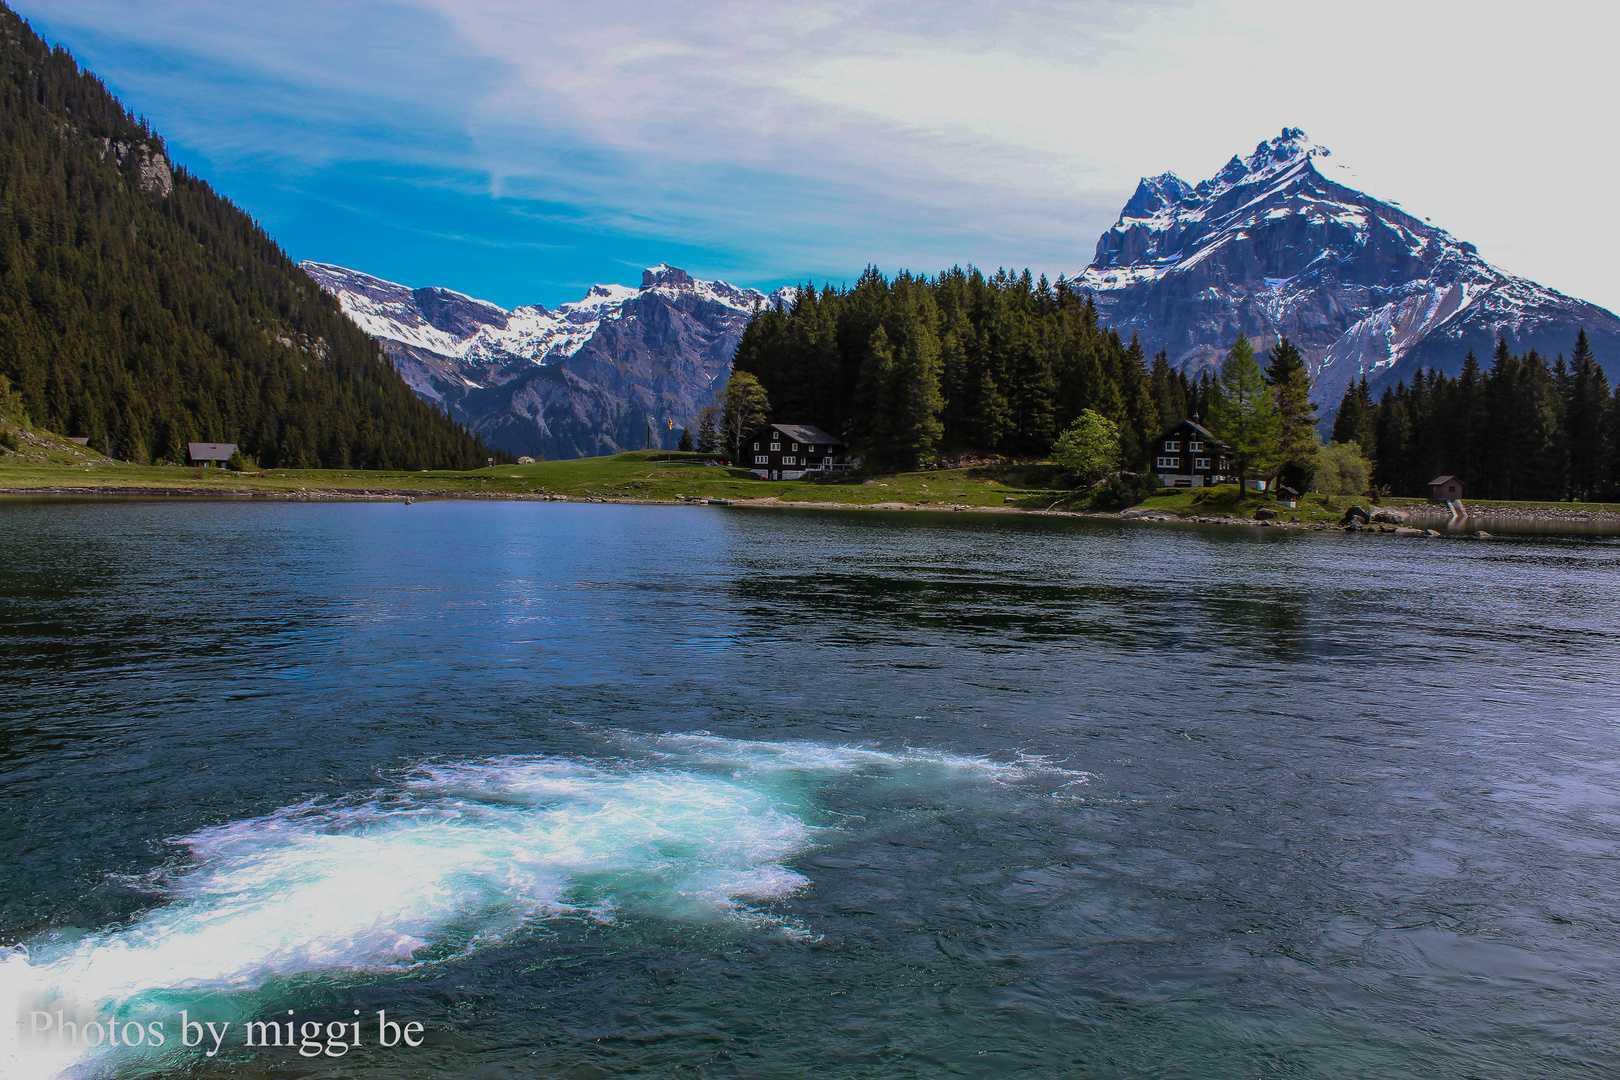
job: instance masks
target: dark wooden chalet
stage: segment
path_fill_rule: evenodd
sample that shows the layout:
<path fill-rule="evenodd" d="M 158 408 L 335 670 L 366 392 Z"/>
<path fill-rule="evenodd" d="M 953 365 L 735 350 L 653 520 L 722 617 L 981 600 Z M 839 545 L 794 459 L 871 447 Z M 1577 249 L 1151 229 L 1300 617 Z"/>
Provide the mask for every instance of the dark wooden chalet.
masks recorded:
<path fill-rule="evenodd" d="M 1191 420 L 1185 420 L 1159 436 L 1150 446 L 1151 470 L 1165 487 L 1201 487 L 1236 481 L 1230 474 L 1230 464 L 1222 453 L 1227 447 L 1209 431 Z"/>
<path fill-rule="evenodd" d="M 788 424 L 774 424 L 757 432 L 743 444 L 742 464 L 763 479 L 782 480 L 799 479 L 806 475 L 847 469 L 847 443 L 813 426 Z"/>

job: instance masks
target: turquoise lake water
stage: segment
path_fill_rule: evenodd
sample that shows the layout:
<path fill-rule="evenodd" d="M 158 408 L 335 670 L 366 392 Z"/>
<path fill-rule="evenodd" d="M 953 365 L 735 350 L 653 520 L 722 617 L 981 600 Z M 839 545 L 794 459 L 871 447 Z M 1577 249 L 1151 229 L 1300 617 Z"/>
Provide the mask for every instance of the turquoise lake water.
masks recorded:
<path fill-rule="evenodd" d="M 1586 1077 L 1620 1072 L 1620 539 L 1428 540 L 969 515 L 479 503 L 288 505 L 137 502 L 12 502 L 0 506 L 0 1010 L 17 1016 L 0 1061 L 16 1077 L 1191 1077 Z M 82 1045 L 111 1021 L 163 1025 L 163 1047 Z M 302 1048 L 241 1045 L 251 1021 L 295 1022 Z M 227 1027 L 214 1055 L 181 1045 L 180 1013 Z M 377 1012 L 421 1025 L 420 1046 L 376 1046 Z M 360 1021 L 360 1046 L 332 1055 L 326 1024 Z M 311 1056 L 301 1025 L 322 1025 Z"/>

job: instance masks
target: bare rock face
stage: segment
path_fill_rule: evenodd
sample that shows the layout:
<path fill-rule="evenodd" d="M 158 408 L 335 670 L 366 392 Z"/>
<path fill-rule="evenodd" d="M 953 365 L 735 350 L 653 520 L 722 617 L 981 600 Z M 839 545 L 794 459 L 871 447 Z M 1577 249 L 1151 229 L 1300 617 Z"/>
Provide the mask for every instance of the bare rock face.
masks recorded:
<path fill-rule="evenodd" d="M 363 329 L 379 338 L 397 370 L 420 396 L 439 405 L 493 446 L 515 454 L 558 459 L 614 453 L 626 449 L 675 448 L 682 428 L 696 429 L 697 415 L 728 375 L 736 346 L 755 306 L 791 300 L 790 289 L 771 294 L 693 278 L 683 270 L 665 265 L 644 270 L 642 286 L 596 285 L 581 300 L 550 311 L 538 305 L 507 309 L 444 288 L 409 288 L 337 266 L 307 262 L 301 265 Z"/>
<path fill-rule="evenodd" d="M 153 151 L 149 145 L 131 143 L 104 137 L 100 140 L 103 150 L 103 155 L 115 161 L 120 168 L 124 167 L 125 161 L 133 155 L 139 175 L 139 184 L 143 192 L 166 197 L 172 193 L 173 187 L 172 169 L 164 154 Z"/>
<path fill-rule="evenodd" d="M 1481 260 L 1473 246 L 1406 212 L 1395 201 L 1376 197 L 1300 130 L 1292 127 L 1194 186 L 1169 173 L 1142 180 L 1116 223 L 1099 241 L 1093 262 L 1072 284 L 1092 297 L 1102 321 L 1127 337 L 1137 333 L 1150 354 L 1162 348 L 1185 371 L 1215 365 L 1239 335 L 1247 335 L 1261 351 L 1284 335 L 1301 348 L 1313 372 L 1318 403 L 1335 408 L 1346 386 L 1365 376 L 1375 385 L 1409 378 L 1420 366 L 1455 374 L 1471 347 L 1486 364 L 1499 336 L 1520 352 L 1534 347 L 1549 356 L 1569 351 L 1582 326 L 1611 377 L 1620 375 L 1620 320 L 1611 312 L 1505 273 Z"/>

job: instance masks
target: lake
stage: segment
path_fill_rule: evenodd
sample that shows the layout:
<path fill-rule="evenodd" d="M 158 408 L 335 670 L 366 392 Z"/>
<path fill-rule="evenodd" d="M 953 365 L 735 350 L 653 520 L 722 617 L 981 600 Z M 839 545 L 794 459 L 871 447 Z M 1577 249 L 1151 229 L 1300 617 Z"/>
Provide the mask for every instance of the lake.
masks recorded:
<path fill-rule="evenodd" d="M 1427 540 L 983 515 L 501 503 L 323 504 L 11 501 L 0 517 L 0 1004 L 17 1013 L 6 1069 L 21 1076 L 534 1077 L 1585 1077 L 1615 1074 L 1620 1056 L 1620 539 L 1555 537 Z"/>

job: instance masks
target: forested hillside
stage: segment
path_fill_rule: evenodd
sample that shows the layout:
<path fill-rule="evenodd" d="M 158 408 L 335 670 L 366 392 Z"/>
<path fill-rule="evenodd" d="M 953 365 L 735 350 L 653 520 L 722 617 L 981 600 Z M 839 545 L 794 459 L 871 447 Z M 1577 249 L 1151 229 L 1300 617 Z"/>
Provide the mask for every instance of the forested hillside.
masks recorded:
<path fill-rule="evenodd" d="M 415 468 L 480 466 L 488 453 L 476 439 L 416 397 L 368 339 L 245 213 L 166 159 L 163 141 L 60 48 L 52 50 L 10 9 L 0 8 L 0 402 L 27 422 L 70 435 L 88 436 L 96 449 L 132 461 L 183 460 L 187 440 L 235 442 L 266 466 Z"/>
<path fill-rule="evenodd" d="M 856 441 L 880 462 L 906 466 L 941 451 L 959 450 L 1034 456 L 1048 454 L 1056 437 L 1088 408 L 1119 426 L 1124 460 L 1133 464 L 1146 457 L 1146 446 L 1161 429 L 1200 409 L 1201 388 L 1173 369 L 1161 353 L 1149 367 L 1139 345 L 1099 326 L 1095 310 L 1065 283 L 1000 272 L 991 277 L 959 266 L 932 278 L 901 273 L 892 282 L 870 267 L 850 289 L 804 287 L 792 308 L 768 309 L 755 316 L 739 345 L 734 368 L 758 377 L 769 398 L 772 417 L 780 422 L 809 423 Z"/>

